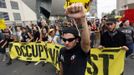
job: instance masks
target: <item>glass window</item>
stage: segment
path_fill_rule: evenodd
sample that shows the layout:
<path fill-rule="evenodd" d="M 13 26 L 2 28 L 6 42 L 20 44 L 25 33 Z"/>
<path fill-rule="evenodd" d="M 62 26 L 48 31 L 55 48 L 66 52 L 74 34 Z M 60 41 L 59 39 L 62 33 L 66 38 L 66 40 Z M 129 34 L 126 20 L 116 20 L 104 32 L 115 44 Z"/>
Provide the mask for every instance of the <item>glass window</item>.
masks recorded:
<path fill-rule="evenodd" d="M 19 9 L 18 3 L 14 1 L 11 1 L 11 5 L 12 9 Z"/>
<path fill-rule="evenodd" d="M 4 19 L 3 18 L 6 20 L 9 20 L 9 16 L 7 12 L 0 12 L 0 19 Z"/>
<path fill-rule="evenodd" d="M 5 0 L 0 0 L 0 8 L 6 8 L 6 5 Z"/>
<path fill-rule="evenodd" d="M 21 18 L 20 13 L 13 13 L 14 19 L 15 20 L 21 20 Z"/>

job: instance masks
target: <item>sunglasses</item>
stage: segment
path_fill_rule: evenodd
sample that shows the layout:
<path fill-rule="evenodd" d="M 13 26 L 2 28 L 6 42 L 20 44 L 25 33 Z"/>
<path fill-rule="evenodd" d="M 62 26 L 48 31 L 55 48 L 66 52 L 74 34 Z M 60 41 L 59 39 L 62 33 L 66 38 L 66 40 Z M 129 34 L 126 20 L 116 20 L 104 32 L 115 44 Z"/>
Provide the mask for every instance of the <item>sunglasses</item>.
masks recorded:
<path fill-rule="evenodd" d="M 71 38 L 67 39 L 63 38 L 62 39 L 65 43 L 66 41 L 71 42 L 74 40 L 75 40 L 75 38 Z"/>

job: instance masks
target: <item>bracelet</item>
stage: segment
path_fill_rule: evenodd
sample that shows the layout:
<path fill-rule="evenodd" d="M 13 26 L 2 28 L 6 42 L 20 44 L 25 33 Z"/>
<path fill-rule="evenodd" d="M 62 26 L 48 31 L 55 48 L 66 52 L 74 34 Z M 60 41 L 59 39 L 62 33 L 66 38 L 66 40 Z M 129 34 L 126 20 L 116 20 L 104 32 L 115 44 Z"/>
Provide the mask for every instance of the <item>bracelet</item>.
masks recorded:
<path fill-rule="evenodd" d="M 81 30 L 84 28 L 84 27 L 82 25 L 77 28 Z"/>

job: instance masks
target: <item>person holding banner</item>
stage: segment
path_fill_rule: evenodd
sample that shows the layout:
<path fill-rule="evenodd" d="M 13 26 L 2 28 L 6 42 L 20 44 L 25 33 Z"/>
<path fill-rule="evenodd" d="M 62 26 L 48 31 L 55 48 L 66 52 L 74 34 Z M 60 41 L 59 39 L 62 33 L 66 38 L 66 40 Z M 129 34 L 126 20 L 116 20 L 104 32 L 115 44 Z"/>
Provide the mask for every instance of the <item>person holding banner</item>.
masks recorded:
<path fill-rule="evenodd" d="M 73 3 L 73 4 L 67 7 L 65 11 L 66 15 L 72 18 L 74 18 L 77 24 L 76 27 L 78 28 L 72 27 L 67 27 L 63 28 L 62 33 L 62 39 L 64 43 L 64 46 L 66 47 L 61 48 L 60 53 L 58 59 L 60 63 L 60 75 L 85 75 L 85 72 L 87 60 L 88 55 L 90 51 L 90 39 L 89 35 L 90 36 L 88 27 L 85 15 L 85 9 L 82 3 Z M 77 31 L 80 31 L 81 35 L 82 36 L 79 36 L 79 32 Z"/>
<path fill-rule="evenodd" d="M 120 48 L 127 51 L 128 49 L 126 42 L 126 38 L 125 34 L 120 31 L 117 29 L 116 28 L 116 19 L 114 18 L 110 18 L 106 20 L 106 23 L 107 31 L 101 34 L 100 46 L 99 47 L 100 49 L 105 48 L 120 47 L 122 47 Z M 120 74 L 123 75 L 123 73 Z"/>
<path fill-rule="evenodd" d="M 118 21 L 114 18 L 108 18 L 110 19 L 106 20 L 106 23 L 107 31 L 101 34 L 101 37 L 100 44 L 99 48 L 108 47 L 122 47 L 123 49 L 128 50 L 128 47 L 125 45 L 127 45 L 126 42 L 126 38 L 125 34 L 120 31 L 117 29 L 116 28 L 116 21 Z"/>

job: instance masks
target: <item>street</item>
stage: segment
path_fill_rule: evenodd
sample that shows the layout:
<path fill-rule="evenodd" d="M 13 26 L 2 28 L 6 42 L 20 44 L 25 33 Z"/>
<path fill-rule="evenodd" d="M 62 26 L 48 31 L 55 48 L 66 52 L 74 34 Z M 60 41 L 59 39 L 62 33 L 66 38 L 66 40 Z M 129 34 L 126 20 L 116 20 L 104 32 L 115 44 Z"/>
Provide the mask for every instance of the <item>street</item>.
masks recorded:
<path fill-rule="evenodd" d="M 14 62 L 10 65 L 6 65 L 6 62 L 0 62 L 0 75 L 55 75 L 55 70 L 53 66 L 49 64 L 47 64 L 44 66 L 43 67 L 41 63 L 37 64 L 39 65 L 33 65 L 36 63 L 31 63 L 28 65 L 26 65 L 26 63 L 22 61 L 17 60 L 13 61 Z"/>
<path fill-rule="evenodd" d="M 127 58 L 125 64 L 125 71 L 124 75 L 134 75 L 134 59 Z"/>

